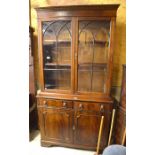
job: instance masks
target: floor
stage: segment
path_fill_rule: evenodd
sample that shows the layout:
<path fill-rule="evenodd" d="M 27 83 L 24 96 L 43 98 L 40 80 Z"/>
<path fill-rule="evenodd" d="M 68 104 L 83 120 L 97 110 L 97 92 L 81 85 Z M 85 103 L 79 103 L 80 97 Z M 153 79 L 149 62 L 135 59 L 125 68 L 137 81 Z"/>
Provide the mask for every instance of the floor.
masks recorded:
<path fill-rule="evenodd" d="M 30 144 L 29 147 L 29 155 L 33 155 L 37 154 L 38 155 L 63 155 L 61 154 L 66 155 L 93 155 L 96 153 L 92 151 L 81 150 L 77 149 L 66 148 L 60 147 L 41 147 L 40 144 L 40 135 L 39 131 L 33 131 L 31 136 L 32 138 L 32 139 L 29 144 Z"/>

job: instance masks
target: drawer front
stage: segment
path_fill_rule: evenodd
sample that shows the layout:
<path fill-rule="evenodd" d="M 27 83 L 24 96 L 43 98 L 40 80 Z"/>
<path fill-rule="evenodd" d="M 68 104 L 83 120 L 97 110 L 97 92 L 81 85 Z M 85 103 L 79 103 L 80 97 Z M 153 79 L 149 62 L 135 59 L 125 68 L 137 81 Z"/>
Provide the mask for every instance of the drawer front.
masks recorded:
<path fill-rule="evenodd" d="M 92 111 L 101 112 L 108 111 L 112 110 L 110 109 L 113 107 L 108 104 L 102 103 L 88 102 L 74 102 L 74 108 L 77 110 Z"/>
<path fill-rule="evenodd" d="M 64 100 L 59 100 L 49 99 L 41 98 L 39 99 L 38 100 L 38 106 L 42 106 L 46 108 L 73 108 L 73 104 L 72 101 Z"/>

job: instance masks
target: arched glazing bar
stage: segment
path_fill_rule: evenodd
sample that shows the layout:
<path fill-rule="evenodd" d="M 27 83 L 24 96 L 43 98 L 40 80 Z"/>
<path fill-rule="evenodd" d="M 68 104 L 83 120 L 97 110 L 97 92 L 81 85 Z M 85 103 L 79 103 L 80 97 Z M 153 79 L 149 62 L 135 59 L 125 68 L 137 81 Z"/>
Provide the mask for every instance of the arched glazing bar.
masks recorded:
<path fill-rule="evenodd" d="M 64 75 L 63 70 L 69 71 L 67 70 L 69 69 L 64 67 L 61 61 L 62 59 L 63 61 L 61 54 L 62 50 L 64 50 L 65 49 L 60 50 L 59 47 L 59 45 L 61 49 L 63 44 L 63 42 L 61 45 L 61 41 L 67 42 L 66 41 L 66 40 L 63 36 L 68 36 L 70 42 L 71 40 L 72 34 L 71 36 L 70 26 L 71 22 L 69 21 L 65 21 L 61 20 L 63 21 L 58 21 L 48 22 L 48 21 L 43 23 L 43 41 L 45 41 L 44 47 L 45 47 L 44 49 L 48 47 L 50 47 L 49 49 L 49 53 L 51 53 L 51 65 L 52 65 L 54 65 L 53 67 L 51 66 L 51 70 L 49 67 L 49 69 L 46 69 L 46 71 L 49 70 L 49 73 L 51 71 L 56 77 L 54 79 L 56 83 L 56 89 L 60 85 L 62 84 L 58 81 L 61 74 L 61 72 L 63 76 Z M 46 65 L 50 65 L 49 63 Z M 65 33 L 65 35 L 62 34 Z M 61 36 L 62 37 L 62 41 L 61 38 Z M 46 43 L 47 40 L 47 45 Z M 55 58 L 55 62 L 54 60 Z M 46 68 L 46 66 L 44 67 Z M 59 39 L 60 37 L 60 40 Z M 60 42 L 60 45 L 59 43 Z"/>
<path fill-rule="evenodd" d="M 94 58 L 94 54 L 95 46 L 94 48 L 95 44 L 95 34 L 90 30 L 86 28 L 94 22 L 89 22 L 87 23 L 81 28 L 79 33 L 79 37 L 80 39 L 80 35 L 83 33 L 90 33 L 92 38 L 91 40 L 92 40 L 93 49 L 92 56 L 91 66 L 91 70 L 90 74 L 91 80 L 90 79 L 91 82 L 90 87 L 90 91 L 92 91 L 92 87 L 93 75 L 93 70 Z"/>
<path fill-rule="evenodd" d="M 66 22 L 65 24 L 64 22 L 64 26 L 63 24 L 57 33 L 56 38 L 57 41 L 55 42 L 59 42 L 59 37 L 62 31 L 66 29 L 68 32 L 71 40 L 71 33 L 68 27 L 67 26 L 69 23 L 70 25 L 70 22 Z M 62 58 L 61 52 L 60 51 L 59 55 L 60 53 L 61 60 Z M 57 46 L 57 55 L 58 53 L 58 44 Z M 58 57 L 57 56 L 57 58 L 58 58 Z"/>
<path fill-rule="evenodd" d="M 58 21 L 53 21 L 55 22 L 50 22 L 45 29 L 43 27 L 43 38 L 48 28 L 53 24 L 57 22 Z M 55 31 L 51 31 L 55 34 L 56 37 L 56 35 Z"/>
<path fill-rule="evenodd" d="M 81 87 L 80 88 L 83 92 L 83 90 L 96 91 L 101 91 L 102 88 L 103 92 L 105 87 L 99 88 L 94 82 L 95 79 L 97 74 L 100 74 L 101 77 L 100 80 L 100 82 L 102 77 L 105 77 L 101 80 L 104 81 L 106 80 L 106 74 L 107 69 L 105 68 L 106 66 L 106 57 L 104 56 L 103 55 L 106 55 L 107 51 L 106 49 L 108 48 L 110 39 L 110 20 L 104 20 L 100 21 L 80 21 L 79 24 L 79 46 L 82 45 L 82 41 L 83 42 L 83 46 L 87 52 L 88 53 L 92 52 L 91 59 L 85 61 L 85 59 L 79 59 L 79 64 L 85 62 L 90 62 L 90 64 L 88 63 L 88 64 L 90 68 L 87 70 L 82 70 L 85 71 L 91 71 L 88 73 L 92 76 L 89 76 L 90 81 L 88 82 L 91 83 L 86 89 Z M 90 43 L 92 46 L 93 47 L 85 45 L 84 46 L 84 42 L 86 43 Z M 104 58 L 105 57 L 105 59 L 101 60 L 103 59 L 99 57 L 99 54 L 100 52 Z M 80 35 L 85 33 L 87 37 L 86 36 L 84 40 L 84 35 Z M 79 53 L 84 52 L 81 47 L 81 50 Z M 99 51 L 99 52 L 97 55 L 95 51 Z M 106 82 L 103 82 L 103 86 L 104 84 Z M 81 56 L 80 58 L 82 58 L 82 55 Z M 83 57 L 83 58 L 85 57 L 86 59 L 86 56 Z M 88 56 L 90 59 L 89 55 Z M 81 86 L 80 84 L 79 86 Z M 103 53 L 105 54 L 102 54 Z"/>

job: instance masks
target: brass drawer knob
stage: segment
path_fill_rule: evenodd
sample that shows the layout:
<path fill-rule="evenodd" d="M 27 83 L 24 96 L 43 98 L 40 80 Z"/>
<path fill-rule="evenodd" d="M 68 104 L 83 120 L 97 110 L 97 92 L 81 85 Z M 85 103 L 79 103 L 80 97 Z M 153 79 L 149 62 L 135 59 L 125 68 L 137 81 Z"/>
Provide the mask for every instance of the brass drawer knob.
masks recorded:
<path fill-rule="evenodd" d="M 65 102 L 63 102 L 63 107 L 67 107 L 67 103 Z"/>
<path fill-rule="evenodd" d="M 101 111 L 105 110 L 104 109 L 104 105 L 101 105 L 100 110 Z"/>
<path fill-rule="evenodd" d="M 47 107 L 47 101 L 43 101 L 43 105 Z"/>
<path fill-rule="evenodd" d="M 79 109 L 82 109 L 83 107 L 83 105 L 81 104 L 79 104 Z"/>

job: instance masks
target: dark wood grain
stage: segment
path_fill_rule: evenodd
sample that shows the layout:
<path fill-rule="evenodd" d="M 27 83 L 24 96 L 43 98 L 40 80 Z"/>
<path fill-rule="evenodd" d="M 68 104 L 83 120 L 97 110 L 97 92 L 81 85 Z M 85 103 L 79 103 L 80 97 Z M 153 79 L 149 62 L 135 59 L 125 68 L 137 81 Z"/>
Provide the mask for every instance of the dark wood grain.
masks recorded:
<path fill-rule="evenodd" d="M 47 140 L 49 139 L 54 141 L 58 141 L 63 142 L 61 141 L 68 143 L 72 143 L 72 130 L 73 116 L 73 112 L 68 110 L 60 110 L 50 109 L 46 109 L 43 113 L 43 117 L 44 125 L 43 123 L 44 129 L 44 133 Z"/>
<path fill-rule="evenodd" d="M 111 113 L 111 108 L 109 105 L 96 103 L 80 102 L 76 102 L 74 103 L 76 111 L 75 116 L 75 135 L 74 140 L 76 144 L 81 145 L 92 147 L 94 147 L 95 148 L 97 143 L 98 135 L 100 125 L 101 117 L 104 116 L 104 127 L 102 130 L 102 134 L 101 148 L 105 147 L 107 144 L 107 137 L 109 129 L 110 121 L 109 121 Z"/>
<path fill-rule="evenodd" d="M 44 7 L 36 8 L 38 21 L 38 48 L 39 62 L 38 66 L 39 70 L 39 89 L 37 95 L 37 103 L 41 136 L 41 146 L 51 146 L 58 145 L 62 146 L 78 148 L 96 150 L 99 129 L 101 117 L 104 116 L 104 127 L 102 133 L 102 138 L 100 150 L 107 146 L 108 139 L 112 108 L 113 108 L 113 100 L 110 94 L 112 74 L 114 43 L 114 37 L 116 17 L 117 10 L 120 5 L 114 4 L 116 5 L 92 5 L 70 6 L 58 6 Z M 106 20 L 110 21 L 110 38 L 109 55 L 107 63 L 108 73 L 107 71 L 106 87 L 105 92 L 84 92 L 78 91 L 78 59 L 79 49 L 78 45 L 79 39 L 79 21 L 83 21 L 102 21 Z M 71 23 L 71 30 L 72 34 L 71 41 L 71 90 L 51 89 L 45 89 L 44 82 L 44 73 L 43 69 L 44 65 L 43 54 L 43 44 L 42 25 L 44 21 L 60 21 L 62 20 L 64 21 L 69 20 Z M 104 46 L 106 44 L 102 42 L 97 42 L 100 46 Z M 97 65 L 93 68 L 103 69 Z"/>
<path fill-rule="evenodd" d="M 75 146 L 74 147 L 80 148 L 91 149 L 95 150 L 96 148 L 97 141 L 98 137 L 98 133 L 101 119 L 101 115 L 105 117 L 104 122 L 104 127 L 102 131 L 102 132 L 101 151 L 107 144 L 108 137 L 110 122 L 111 112 L 113 107 L 112 104 L 105 103 L 89 102 L 82 102 L 63 100 L 56 100 L 52 99 L 38 98 L 38 112 L 40 120 L 40 127 L 42 140 L 46 141 L 46 145 L 45 143 L 41 144 L 44 146 L 49 146 L 47 142 L 51 142 L 56 145 L 57 143 L 74 144 L 69 147 Z"/>
<path fill-rule="evenodd" d="M 42 7 L 34 8 L 38 11 L 41 10 L 45 11 L 50 10 L 48 11 L 54 10 L 59 11 L 64 10 L 68 10 L 66 11 L 70 10 L 74 10 L 72 11 L 77 10 L 103 10 L 101 11 L 105 10 L 109 10 L 108 11 L 112 10 L 113 11 L 117 11 L 117 10 L 119 6 L 119 4 L 107 4 L 101 5 L 103 4 L 96 5 L 92 5 L 88 4 L 90 5 L 73 5 L 53 6 Z"/>

